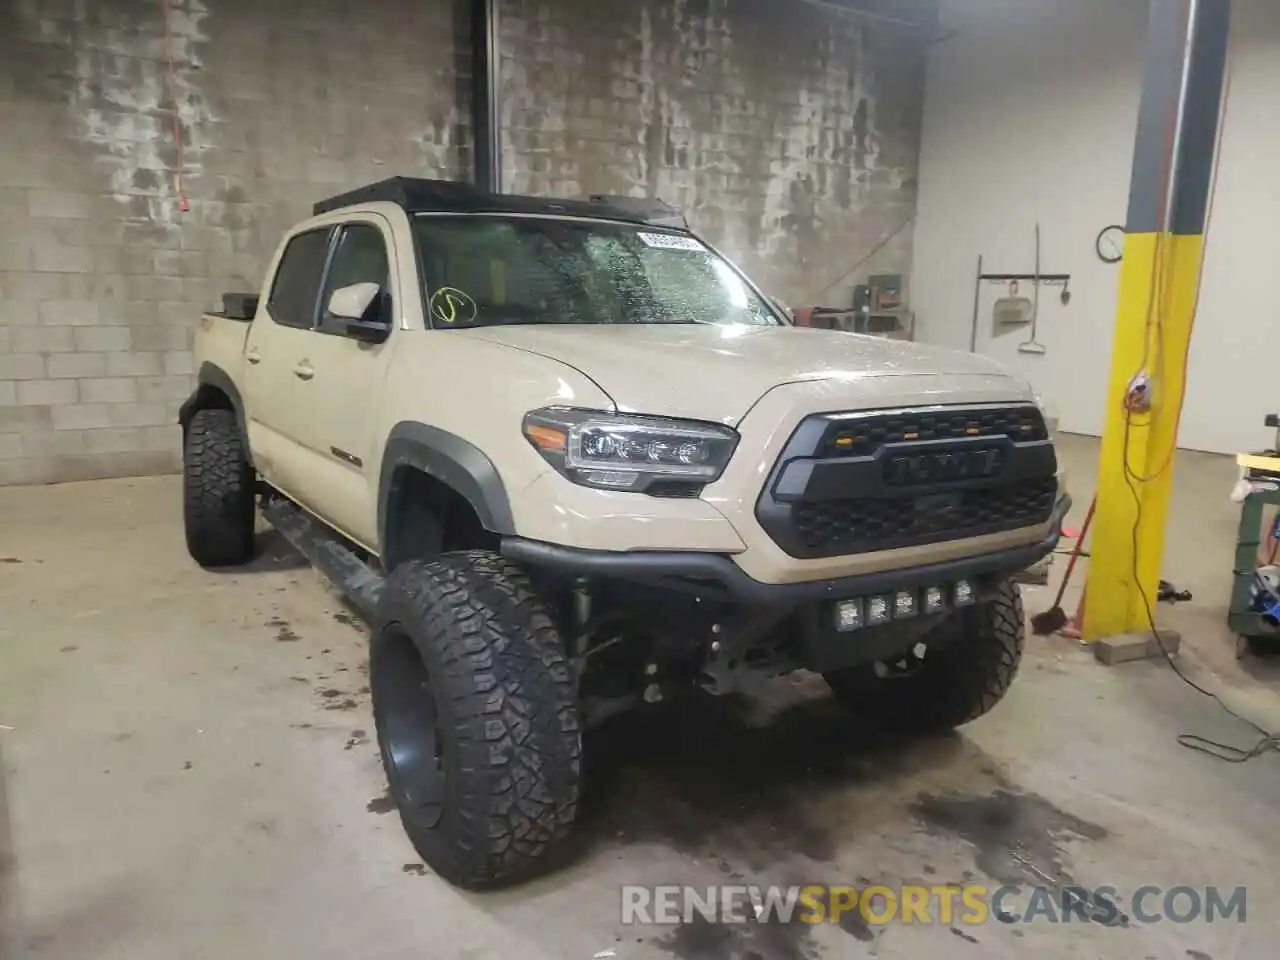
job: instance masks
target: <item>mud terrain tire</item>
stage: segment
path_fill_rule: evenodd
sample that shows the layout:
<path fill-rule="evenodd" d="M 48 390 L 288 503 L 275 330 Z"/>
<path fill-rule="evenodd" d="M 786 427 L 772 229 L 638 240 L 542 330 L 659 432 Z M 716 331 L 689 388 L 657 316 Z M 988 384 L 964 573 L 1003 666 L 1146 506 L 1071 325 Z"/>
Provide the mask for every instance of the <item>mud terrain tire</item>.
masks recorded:
<path fill-rule="evenodd" d="M 440 876 L 460 887 L 477 890 L 517 882 L 543 870 L 568 834 L 576 814 L 580 785 L 581 736 L 574 675 L 558 633 L 520 568 L 487 551 L 467 551 L 407 562 L 395 569 L 389 577 L 375 617 L 371 651 L 370 680 L 379 746 L 391 791 L 407 835 L 422 858 Z"/>
<path fill-rule="evenodd" d="M 254 478 L 235 413 L 225 409 L 204 409 L 196 412 L 187 426 L 184 447 L 184 522 L 187 547 L 191 556 L 203 567 L 221 567 L 242 564 L 251 559 L 254 552 Z"/>
<path fill-rule="evenodd" d="M 968 723 L 988 712 L 1003 698 L 1018 671 L 1025 640 L 1024 612 L 1019 587 L 1012 580 L 1001 583 L 992 597 L 960 613 L 938 629 L 955 631 L 944 645 L 928 650 L 915 673 L 902 677 L 880 679 L 869 665 L 824 674 L 839 703 L 869 730 L 901 735 L 927 734 L 947 730 Z"/>

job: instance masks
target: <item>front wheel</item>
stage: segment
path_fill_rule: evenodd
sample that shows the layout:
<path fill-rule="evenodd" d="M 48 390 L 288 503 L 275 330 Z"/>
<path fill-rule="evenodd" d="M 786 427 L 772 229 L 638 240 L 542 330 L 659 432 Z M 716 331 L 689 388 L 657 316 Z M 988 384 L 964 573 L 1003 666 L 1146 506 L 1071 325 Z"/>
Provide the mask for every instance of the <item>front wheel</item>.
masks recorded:
<path fill-rule="evenodd" d="M 929 635 L 923 637 L 926 652 L 914 671 L 901 676 L 878 676 L 872 666 L 862 666 L 830 672 L 824 675 L 838 702 L 864 726 L 893 734 L 925 734 L 958 727 L 987 713 L 1003 698 L 1018 671 L 1025 640 L 1024 612 L 1019 587 L 1011 580 L 1000 583 L 993 596 L 968 609 L 959 612 L 936 629 L 947 634 L 933 638 L 939 642 L 931 645 Z"/>
<path fill-rule="evenodd" d="M 581 740 L 574 675 L 558 633 L 521 570 L 493 553 L 472 551 L 407 562 L 390 574 L 375 618 L 370 661 L 370 681 L 379 746 L 390 789 L 411 842 L 429 867 L 451 883 L 473 889 L 514 882 L 537 872 L 565 838 L 574 820 L 579 793 Z"/>

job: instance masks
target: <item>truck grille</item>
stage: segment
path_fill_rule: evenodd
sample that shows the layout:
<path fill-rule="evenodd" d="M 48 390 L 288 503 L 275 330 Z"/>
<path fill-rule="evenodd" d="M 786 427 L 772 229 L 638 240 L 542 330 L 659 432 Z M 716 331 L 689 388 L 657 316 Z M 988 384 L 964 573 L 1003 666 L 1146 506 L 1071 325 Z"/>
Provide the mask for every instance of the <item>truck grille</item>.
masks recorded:
<path fill-rule="evenodd" d="M 824 433 L 821 451 L 822 456 L 858 457 L 870 455 L 886 444 L 981 437 L 1005 437 L 1014 442 L 1034 442 L 1047 440 L 1047 430 L 1039 410 L 1033 406 L 995 409 L 899 411 L 862 417 L 834 420 Z"/>
<path fill-rule="evenodd" d="M 756 515 L 765 531 L 790 555 L 801 559 L 840 556 L 974 537 L 1048 522 L 1058 497 L 1056 458 L 1040 411 L 1030 403 L 811 416 L 801 423 L 787 444 L 757 504 Z"/>
<path fill-rule="evenodd" d="M 884 499 L 852 499 L 796 504 L 792 514 L 797 539 L 811 556 L 838 556 L 993 533 L 1047 522 L 1056 500 L 1057 484 L 1053 477 L 984 489 L 961 490 L 955 493 Z"/>

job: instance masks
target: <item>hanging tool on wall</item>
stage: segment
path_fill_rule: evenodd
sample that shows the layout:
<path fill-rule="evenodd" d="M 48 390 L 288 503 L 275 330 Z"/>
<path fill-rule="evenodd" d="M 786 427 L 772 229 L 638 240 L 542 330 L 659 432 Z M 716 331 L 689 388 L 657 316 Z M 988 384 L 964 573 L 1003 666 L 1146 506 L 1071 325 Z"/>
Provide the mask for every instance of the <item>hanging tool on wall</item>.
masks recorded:
<path fill-rule="evenodd" d="M 1040 303 L 1040 286 L 1045 285 L 1062 287 L 1059 296 L 1064 306 L 1069 304 L 1072 296 L 1070 288 L 1071 274 L 1043 273 L 1041 259 L 1041 229 L 1038 222 L 1035 227 L 1035 257 L 1034 272 L 1029 274 L 984 273 L 984 258 L 979 255 L 975 283 L 974 301 L 969 350 L 976 353 L 982 287 L 985 282 L 1008 285 L 1008 295 L 998 299 L 993 306 L 992 321 L 992 338 L 998 337 L 1014 329 L 1030 326 L 1030 338 L 1017 346 L 1020 352 L 1040 355 L 1046 353 L 1046 346 L 1037 340 L 1037 328 Z M 1032 285 L 1032 297 L 1019 296 L 1019 285 L 1022 281 Z"/>
<path fill-rule="evenodd" d="M 1037 222 L 1035 226 L 1035 245 L 1033 291 L 1033 303 L 1030 321 L 1030 338 L 1018 345 L 1018 351 L 1025 353 L 1044 354 L 1047 350 L 1036 338 L 1040 299 L 1041 253 L 1041 225 Z M 1069 289 L 1064 286 L 1064 294 Z"/>

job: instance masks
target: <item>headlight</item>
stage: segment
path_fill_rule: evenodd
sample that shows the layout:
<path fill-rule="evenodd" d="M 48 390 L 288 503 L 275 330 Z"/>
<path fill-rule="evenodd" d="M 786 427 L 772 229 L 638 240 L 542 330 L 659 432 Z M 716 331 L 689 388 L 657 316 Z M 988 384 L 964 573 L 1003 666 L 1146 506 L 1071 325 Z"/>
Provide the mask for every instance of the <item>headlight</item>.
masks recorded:
<path fill-rule="evenodd" d="M 713 481 L 720 476 L 734 451 L 739 435 L 732 429 L 716 424 L 550 406 L 527 413 L 523 421 L 523 434 L 545 459 L 571 481 L 590 487 L 645 492 L 657 481 L 678 481 L 677 491 L 685 492 Z"/>

